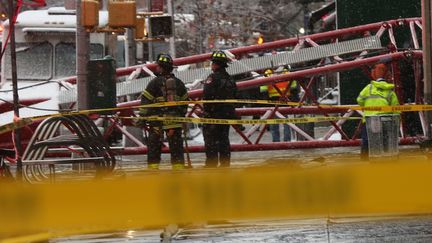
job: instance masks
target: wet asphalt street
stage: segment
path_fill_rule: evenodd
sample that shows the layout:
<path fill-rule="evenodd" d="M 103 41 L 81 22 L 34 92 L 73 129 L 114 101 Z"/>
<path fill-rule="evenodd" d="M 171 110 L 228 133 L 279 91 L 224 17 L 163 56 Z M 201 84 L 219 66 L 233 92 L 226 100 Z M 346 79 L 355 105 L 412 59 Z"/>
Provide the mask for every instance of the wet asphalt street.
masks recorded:
<path fill-rule="evenodd" d="M 432 242 L 432 216 L 407 216 L 406 217 L 380 218 L 319 219 L 302 220 L 268 221 L 263 221 L 221 222 L 218 224 L 202 224 L 180 227 L 170 238 L 166 238 L 164 242 L 282 242 Z M 154 229 L 156 230 L 131 231 L 70 237 L 53 240 L 49 242 L 86 242 L 90 243 L 103 242 L 159 242 L 164 241 L 160 236 L 163 229 Z"/>
<path fill-rule="evenodd" d="M 50 240 L 50 242 L 85 242 L 89 243 L 100 242 L 235 242 L 432 242 L 432 216 L 427 215 L 409 216 L 402 216 L 382 217 L 302 219 L 290 220 L 276 220 L 260 221 L 256 220 L 244 221 L 204 222 L 192 225 L 170 226 L 165 229 L 163 227 L 154 229 L 138 229 L 102 234 L 83 235 Z M 233 153 L 233 167 L 244 167 L 280 163 L 287 163 L 306 168 L 310 167 L 354 163 L 366 163 L 359 160 L 359 148 L 353 147 L 351 148 L 339 148 L 317 149 L 273 151 L 263 151 L 240 153 Z M 120 158 L 119 169 L 125 171 L 127 175 L 145 173 L 145 156 L 129 156 Z M 424 156 L 421 154 L 412 155 L 411 152 L 418 150 L 416 146 L 403 146 L 401 150 L 401 159 L 409 159 L 413 156 Z M 191 154 L 194 168 L 203 167 L 205 155 L 201 154 Z M 169 157 L 164 154 L 162 170 L 170 170 Z M 162 234 L 166 238 L 161 238 Z"/>

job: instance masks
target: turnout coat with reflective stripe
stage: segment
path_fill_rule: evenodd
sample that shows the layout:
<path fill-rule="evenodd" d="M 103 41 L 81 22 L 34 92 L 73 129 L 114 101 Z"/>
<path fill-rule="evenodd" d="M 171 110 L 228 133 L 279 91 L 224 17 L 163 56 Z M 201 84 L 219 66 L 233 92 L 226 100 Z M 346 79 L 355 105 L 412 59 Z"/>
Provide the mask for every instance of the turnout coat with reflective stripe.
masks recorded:
<path fill-rule="evenodd" d="M 167 79 L 171 78 L 175 79 L 175 93 L 174 97 L 175 101 L 183 101 L 188 100 L 188 95 L 187 90 L 183 82 L 172 74 L 169 75 L 156 77 L 150 81 L 146 88 L 141 95 L 141 105 L 163 102 L 167 102 L 166 81 Z M 140 116 L 169 116 L 182 117 L 186 115 L 187 109 L 187 105 L 182 106 L 159 107 L 145 108 L 140 108 Z M 166 129 L 181 127 L 181 123 L 163 122 L 163 128 Z"/>

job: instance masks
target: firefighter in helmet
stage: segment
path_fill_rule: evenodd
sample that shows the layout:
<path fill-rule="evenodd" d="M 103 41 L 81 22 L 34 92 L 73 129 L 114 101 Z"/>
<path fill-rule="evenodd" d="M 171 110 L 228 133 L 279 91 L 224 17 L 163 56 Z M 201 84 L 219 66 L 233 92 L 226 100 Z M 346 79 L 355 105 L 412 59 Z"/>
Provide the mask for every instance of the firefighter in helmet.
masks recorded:
<path fill-rule="evenodd" d="M 269 77 L 273 75 L 273 70 L 272 69 L 268 69 L 264 72 L 264 76 L 267 77 Z"/>
<path fill-rule="evenodd" d="M 212 72 L 204 82 L 203 95 L 203 100 L 215 100 L 232 99 L 236 97 L 237 89 L 236 84 L 226 70 L 228 66 L 229 60 L 225 52 L 221 51 L 214 51 L 211 56 L 211 68 Z M 230 166 L 230 156 L 229 125 L 217 124 L 203 124 L 203 134 L 205 143 L 206 159 L 205 163 L 206 167 L 226 167 Z M 204 117 L 209 118 L 235 119 L 235 108 L 233 104 L 222 103 L 218 104 L 204 104 Z"/>
<path fill-rule="evenodd" d="M 159 165 L 161 160 L 161 151 L 163 138 L 165 133 L 168 141 L 171 157 L 172 169 L 180 169 L 184 168 L 184 154 L 182 134 L 182 124 L 168 121 L 161 122 L 157 121 L 150 121 L 140 120 L 142 125 L 144 122 L 148 127 L 149 136 L 148 137 L 148 149 L 147 160 L 149 169 L 159 169 Z M 163 102 L 176 101 L 183 101 L 188 100 L 188 95 L 187 90 L 184 84 L 180 79 L 176 78 L 172 72 L 174 67 L 173 60 L 169 54 L 159 54 L 156 61 L 156 77 L 149 82 L 146 88 L 141 95 L 141 105 Z M 159 116 L 184 117 L 187 111 L 187 105 L 185 106 L 153 107 L 149 108 L 141 108 L 139 112 L 140 116 Z"/>

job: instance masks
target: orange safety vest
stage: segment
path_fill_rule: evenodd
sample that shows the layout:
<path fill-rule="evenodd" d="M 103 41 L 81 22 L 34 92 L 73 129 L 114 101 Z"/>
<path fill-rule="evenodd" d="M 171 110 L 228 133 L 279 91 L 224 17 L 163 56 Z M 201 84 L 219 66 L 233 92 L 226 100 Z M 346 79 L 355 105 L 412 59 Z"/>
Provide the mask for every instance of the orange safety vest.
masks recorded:
<path fill-rule="evenodd" d="M 280 95 L 276 88 L 272 85 L 267 85 L 267 90 L 269 97 L 279 97 Z M 287 87 L 288 83 L 288 81 L 283 81 L 285 82 L 280 82 L 273 84 L 282 92 L 280 93 L 284 93 Z M 292 80 L 290 84 L 290 87 L 295 88 L 297 87 L 297 81 L 293 80 Z M 289 88 L 286 94 L 288 96 L 290 95 L 290 91 Z"/>

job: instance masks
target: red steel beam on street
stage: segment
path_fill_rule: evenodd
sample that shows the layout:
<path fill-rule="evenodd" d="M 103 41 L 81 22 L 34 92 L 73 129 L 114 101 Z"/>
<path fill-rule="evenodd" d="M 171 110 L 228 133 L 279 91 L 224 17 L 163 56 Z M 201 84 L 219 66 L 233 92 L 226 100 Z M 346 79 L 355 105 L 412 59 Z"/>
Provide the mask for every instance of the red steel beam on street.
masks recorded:
<path fill-rule="evenodd" d="M 231 151 L 234 152 L 260 151 L 277 150 L 300 149 L 322 148 L 343 147 L 347 147 L 360 146 L 361 139 L 357 139 L 355 140 L 341 141 L 334 140 L 306 141 L 284 142 L 279 142 L 259 144 L 231 144 Z M 147 147 L 128 147 L 123 149 L 117 150 L 113 153 L 124 155 L 139 155 L 146 154 L 148 150 Z M 414 137 L 408 137 L 400 139 L 399 145 L 411 145 L 415 143 L 418 138 Z M 189 153 L 201 153 L 206 151 L 204 145 L 199 145 L 197 146 L 189 146 Z M 49 157 L 66 157 L 70 156 L 70 152 L 50 152 L 46 155 Z M 162 153 L 169 153 L 169 149 L 166 147 L 162 148 Z"/>

